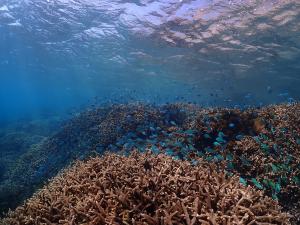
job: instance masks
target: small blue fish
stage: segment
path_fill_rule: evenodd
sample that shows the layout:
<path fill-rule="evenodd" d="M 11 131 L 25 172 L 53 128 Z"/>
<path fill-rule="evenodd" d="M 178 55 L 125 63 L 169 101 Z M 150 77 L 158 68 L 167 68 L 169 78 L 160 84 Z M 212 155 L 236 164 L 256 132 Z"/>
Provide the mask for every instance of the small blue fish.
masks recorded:
<path fill-rule="evenodd" d="M 180 142 L 177 141 L 173 144 L 178 147 L 183 147 L 183 144 Z"/>
<path fill-rule="evenodd" d="M 165 151 L 166 155 L 171 156 L 174 154 L 173 150 L 169 148 L 168 147 Z"/>
<path fill-rule="evenodd" d="M 147 142 L 152 144 L 156 144 L 157 143 L 156 140 L 147 139 Z"/>
<path fill-rule="evenodd" d="M 159 142 L 159 143 L 162 147 L 166 147 L 166 143 L 164 142 Z"/>
<path fill-rule="evenodd" d="M 287 99 L 288 103 L 294 103 L 295 101 L 295 99 L 291 97 Z"/>
<path fill-rule="evenodd" d="M 130 134 L 126 136 L 126 138 L 131 140 L 136 138 L 137 137 L 135 133 L 130 133 Z"/>
<path fill-rule="evenodd" d="M 204 137 L 207 139 L 211 139 L 210 135 L 208 134 L 204 134 Z"/>
<path fill-rule="evenodd" d="M 228 127 L 229 125 L 229 128 L 234 128 L 235 126 L 235 124 L 233 123 L 229 123 Z"/>
<path fill-rule="evenodd" d="M 176 126 L 176 123 L 174 121 L 170 121 L 170 124 L 174 126 Z"/>
<path fill-rule="evenodd" d="M 123 130 L 124 129 L 120 126 L 117 126 L 117 132 L 122 132 Z"/>
<path fill-rule="evenodd" d="M 144 140 L 140 138 L 137 138 L 136 141 L 139 142 L 143 142 Z"/>
<path fill-rule="evenodd" d="M 208 147 L 204 149 L 206 150 L 205 151 L 209 153 L 213 153 L 214 151 L 212 148 Z"/>
<path fill-rule="evenodd" d="M 237 141 L 238 139 L 239 141 L 242 140 L 244 136 L 242 135 L 238 135 L 235 137 Z"/>
<path fill-rule="evenodd" d="M 258 136 L 254 136 L 253 139 L 258 143 L 260 143 L 260 138 Z"/>
<path fill-rule="evenodd" d="M 155 154 L 159 154 L 159 148 L 154 145 L 151 146 L 151 151 Z"/>
<path fill-rule="evenodd" d="M 173 156 L 172 158 L 175 160 L 180 160 L 180 157 L 178 156 Z"/>
<path fill-rule="evenodd" d="M 214 146 L 220 146 L 222 145 L 218 142 L 214 142 L 214 144 L 213 142 Z"/>
<path fill-rule="evenodd" d="M 253 94 L 249 93 L 243 97 L 246 98 L 248 99 L 252 97 L 252 95 Z"/>
<path fill-rule="evenodd" d="M 156 131 L 154 127 L 150 127 L 150 129 L 149 127 L 150 131 L 155 132 Z"/>
<path fill-rule="evenodd" d="M 288 92 L 284 92 L 279 94 L 278 95 L 278 96 L 282 97 L 286 97 L 290 94 Z"/>
<path fill-rule="evenodd" d="M 193 159 L 191 160 L 191 164 L 195 166 L 198 165 L 199 162 L 197 160 Z"/>
<path fill-rule="evenodd" d="M 165 131 L 163 131 L 161 132 L 165 135 L 167 135 L 169 134 Z"/>
<path fill-rule="evenodd" d="M 193 145 L 189 144 L 188 146 L 189 150 L 194 151 L 192 150 L 196 150 Z"/>
<path fill-rule="evenodd" d="M 229 160 L 233 160 L 233 155 L 229 153 L 229 154 L 226 155 L 226 159 Z"/>
<path fill-rule="evenodd" d="M 247 184 L 247 182 L 244 178 L 240 177 L 239 180 L 242 185 L 246 186 Z"/>
<path fill-rule="evenodd" d="M 269 94 L 272 93 L 272 89 L 271 86 L 267 86 L 267 91 Z"/>
<path fill-rule="evenodd" d="M 152 139 L 154 139 L 158 137 L 156 136 L 158 135 L 154 134 L 149 137 Z"/>
<path fill-rule="evenodd" d="M 190 130 L 186 130 L 185 133 L 189 135 L 193 135 L 194 134 L 194 130 L 188 129 Z"/>
<path fill-rule="evenodd" d="M 224 160 L 224 157 L 222 155 L 218 154 L 214 157 L 216 161 L 220 161 Z"/>
<path fill-rule="evenodd" d="M 221 137 L 217 137 L 216 140 L 218 143 L 226 143 L 226 141 Z"/>
<path fill-rule="evenodd" d="M 119 149 L 114 145 L 110 144 L 109 147 L 110 150 L 113 151 L 117 151 Z"/>
<path fill-rule="evenodd" d="M 218 135 L 220 137 L 224 137 L 226 135 L 222 132 L 219 132 Z"/>

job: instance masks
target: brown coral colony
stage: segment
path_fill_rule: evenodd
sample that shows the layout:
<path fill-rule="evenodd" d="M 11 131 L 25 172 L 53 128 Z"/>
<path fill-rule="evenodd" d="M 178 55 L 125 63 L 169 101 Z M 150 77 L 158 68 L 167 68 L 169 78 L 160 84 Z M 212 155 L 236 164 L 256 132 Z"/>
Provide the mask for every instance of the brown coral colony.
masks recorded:
<path fill-rule="evenodd" d="M 14 212 L 10 212 L 9 217 L 3 221 L 8 224 L 154 224 L 186 224 L 190 225 L 195 224 L 289 224 L 287 214 L 280 212 L 280 208 L 275 201 L 268 197 L 263 197 L 261 192 L 244 186 L 239 183 L 238 177 L 227 177 L 223 171 L 217 172 L 215 165 L 201 161 L 197 166 L 191 165 L 188 161 L 175 160 L 170 157 L 160 154 L 156 156 L 148 153 L 144 154 L 134 152 L 128 157 L 112 154 L 107 154 L 102 157 L 92 158 L 85 162 L 79 161 L 56 177 L 44 188 L 37 193 L 22 206 L 17 208 Z"/>

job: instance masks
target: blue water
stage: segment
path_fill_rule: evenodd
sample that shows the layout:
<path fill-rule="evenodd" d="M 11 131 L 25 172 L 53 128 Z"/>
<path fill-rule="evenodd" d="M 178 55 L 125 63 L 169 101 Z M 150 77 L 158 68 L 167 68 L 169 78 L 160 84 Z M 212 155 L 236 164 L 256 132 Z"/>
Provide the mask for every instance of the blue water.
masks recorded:
<path fill-rule="evenodd" d="M 235 106 L 242 107 L 299 100 L 300 94 L 300 25 L 300 4 L 298 0 L 264 0 L 260 1 L 240 0 L 162 0 L 158 1 L 144 0 L 12 0 L 0 0 L 0 120 L 5 121 L 29 116 L 34 117 L 50 114 L 59 115 L 71 110 L 105 102 L 120 102 L 137 101 L 157 103 L 174 102 L 195 102 L 204 106 Z"/>
<path fill-rule="evenodd" d="M 49 179 L 76 159 L 84 159 L 96 153 L 124 150 L 128 153 L 135 147 L 143 153 L 150 146 L 153 153 L 159 153 L 158 145 L 164 148 L 166 154 L 185 160 L 191 152 L 201 153 L 206 160 L 223 161 L 223 157 L 214 148 L 224 148 L 245 138 L 256 138 L 261 129 L 269 129 L 269 135 L 260 136 L 277 149 L 297 150 L 300 141 L 297 129 L 298 105 L 270 108 L 271 113 L 278 110 L 278 116 L 270 123 L 265 123 L 261 116 L 266 117 L 265 109 L 259 114 L 254 110 L 243 114 L 235 110 L 227 111 L 217 110 L 210 118 L 202 117 L 208 111 L 199 112 L 202 107 L 232 107 L 245 108 L 300 101 L 300 0 L 112 0 L 0 0 L 0 218 L 9 208 L 13 209 L 28 198 Z M 290 205 L 283 200 L 284 206 L 297 208 L 297 194 L 290 193 Z M 188 136 L 189 142 L 179 140 L 176 135 L 181 132 Z M 285 159 L 280 155 L 272 155 L 275 161 Z M 137 103 L 141 104 L 115 105 L 111 103 Z M 280 128 L 282 136 L 272 131 Z M 284 153 L 289 163 L 292 155 Z M 165 104 L 174 102 L 198 104 Z M 284 110 L 290 111 L 284 119 Z M 298 182 L 298 175 L 292 174 Z M 268 150 L 268 145 L 261 143 Z"/>

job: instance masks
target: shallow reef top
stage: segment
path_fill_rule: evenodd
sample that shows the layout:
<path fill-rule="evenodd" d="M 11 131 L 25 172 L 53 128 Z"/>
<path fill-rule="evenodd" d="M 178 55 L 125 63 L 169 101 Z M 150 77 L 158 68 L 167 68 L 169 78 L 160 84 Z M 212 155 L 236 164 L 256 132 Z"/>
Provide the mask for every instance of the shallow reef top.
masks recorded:
<path fill-rule="evenodd" d="M 215 166 L 215 170 L 223 173 L 229 179 L 238 180 L 239 184 L 264 195 L 278 202 L 283 212 L 288 212 L 291 216 L 291 223 L 297 224 L 299 216 L 300 176 L 299 158 L 300 152 L 300 107 L 299 103 L 276 105 L 260 108 L 250 108 L 245 110 L 224 108 L 204 108 L 191 104 L 169 104 L 158 106 L 138 104 L 119 104 L 91 109 L 81 113 L 68 121 L 57 131 L 47 137 L 32 145 L 21 154 L 17 156 L 12 154 L 6 156 L 7 161 L 14 157 L 19 158 L 12 165 L 4 167 L 0 188 L 1 210 L 6 211 L 9 207 L 14 208 L 40 188 L 48 178 L 56 176 L 58 172 L 76 160 L 83 160 L 107 153 L 120 154 L 127 157 L 134 151 L 155 155 L 163 154 L 173 158 L 174 163 L 185 165 L 185 161 L 192 166 L 201 166 L 204 162 Z M 20 212 L 20 217 L 26 207 L 31 207 L 31 201 L 40 201 L 38 196 L 33 198 Z M 145 164 L 146 171 L 152 167 L 153 163 Z M 109 168 L 114 167 L 114 163 L 111 164 Z M 84 167 L 85 163 L 78 163 Z"/>
<path fill-rule="evenodd" d="M 216 171 L 216 165 L 210 164 L 199 159 L 199 165 L 193 165 L 186 161 L 175 160 L 165 155 L 141 154 L 134 151 L 129 157 L 112 154 L 107 154 L 102 158 L 97 157 L 84 162 L 78 162 L 55 178 L 44 188 L 22 206 L 9 214 L 9 218 L 3 220 L 2 223 L 14 225 L 21 224 L 122 224 L 133 224 L 138 225 L 147 224 L 151 225 L 166 224 L 185 224 L 189 225 L 198 224 L 289 224 L 289 215 L 281 212 L 277 202 L 268 197 L 263 197 L 262 192 L 254 190 L 250 187 L 246 187 L 240 184 L 238 176 L 229 177 L 223 172 Z"/>

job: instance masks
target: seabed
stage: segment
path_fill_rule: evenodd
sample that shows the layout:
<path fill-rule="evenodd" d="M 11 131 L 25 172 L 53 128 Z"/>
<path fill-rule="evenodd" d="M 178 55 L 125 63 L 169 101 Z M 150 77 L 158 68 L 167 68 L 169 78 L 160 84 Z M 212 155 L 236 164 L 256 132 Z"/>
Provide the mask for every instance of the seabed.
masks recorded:
<path fill-rule="evenodd" d="M 273 105 L 260 108 L 239 109 L 221 108 L 203 108 L 197 105 L 180 103 L 155 106 L 135 103 L 113 105 L 93 108 L 81 113 L 64 123 L 63 127 L 46 138 L 42 138 L 25 146 L 30 146 L 9 166 L 2 168 L 0 188 L 1 211 L 6 213 L 9 208 L 14 209 L 3 215 L 2 224 L 229 224 L 300 224 L 300 103 Z M 12 155 L 8 155 L 6 161 L 11 160 Z"/>

